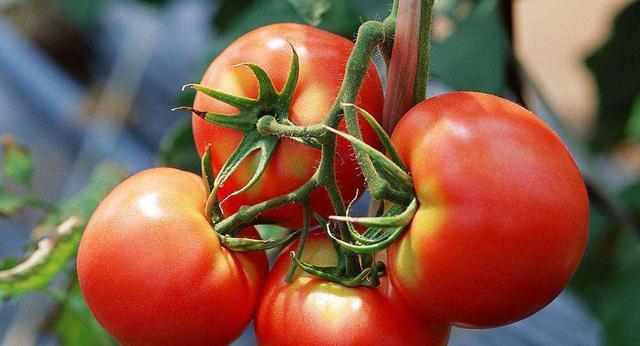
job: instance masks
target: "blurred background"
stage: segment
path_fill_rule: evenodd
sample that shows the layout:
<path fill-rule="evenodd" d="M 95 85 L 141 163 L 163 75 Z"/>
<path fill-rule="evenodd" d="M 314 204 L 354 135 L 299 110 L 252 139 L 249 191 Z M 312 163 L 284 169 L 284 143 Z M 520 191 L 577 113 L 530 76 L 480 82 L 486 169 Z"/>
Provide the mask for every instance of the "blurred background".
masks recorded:
<path fill-rule="evenodd" d="M 640 155 L 640 0 L 436 0 L 433 35 L 430 94 L 453 90 L 476 90 L 502 95 L 527 106 L 547 122 L 563 137 L 586 177 L 592 202 L 590 242 L 586 257 L 570 287 L 548 307 L 523 322 L 491 330 L 453 330 L 451 345 L 640 345 Z M 189 115 L 169 111 L 172 107 L 191 104 L 191 93 L 179 91 L 182 84 L 197 82 L 211 60 L 234 39 L 256 26 L 285 21 L 304 22 L 294 0 L 0 0 L 0 134 L 5 144 L 16 142 L 30 150 L 36 167 L 26 188 L 5 179 L 0 187 L 0 215 L 10 194 L 35 194 L 52 203 L 61 203 L 71 209 L 96 204 L 84 198 L 109 180 L 104 169 L 95 170 L 106 161 L 117 163 L 130 173 L 159 164 L 196 170 L 198 163 L 191 136 Z M 0 345 L 111 345 L 115 343 L 93 320 L 79 294 L 72 264 L 45 289 L 0 301 Z M 0 270 L 12 266 L 42 235 L 43 212 L 28 208 L 17 215 L 0 219 Z M 351 39 L 362 20 L 387 16 L 391 1 L 369 0 L 322 0 L 327 6 L 319 27 Z M 235 344 L 255 344 L 250 329 Z"/>

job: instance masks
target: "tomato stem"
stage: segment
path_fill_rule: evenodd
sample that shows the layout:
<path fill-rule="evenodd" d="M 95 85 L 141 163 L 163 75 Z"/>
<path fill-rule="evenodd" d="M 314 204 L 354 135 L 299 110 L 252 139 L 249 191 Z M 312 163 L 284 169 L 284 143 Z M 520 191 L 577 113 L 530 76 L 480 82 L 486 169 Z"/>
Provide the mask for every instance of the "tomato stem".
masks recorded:
<path fill-rule="evenodd" d="M 414 89 L 412 106 L 417 104 L 422 101 L 427 97 L 427 87 L 429 75 L 430 59 L 429 53 L 430 49 L 430 40 L 432 17 L 432 11 L 434 0 L 421 0 L 420 13 L 420 17 L 418 47 L 418 54 L 416 72 L 414 84 Z"/>
<path fill-rule="evenodd" d="M 305 245 L 309 230 L 310 225 L 311 211 L 307 200 L 302 202 L 303 208 L 303 226 L 302 231 L 298 245 L 294 256 L 299 260 L 302 254 Z M 285 281 L 291 283 L 297 267 L 296 261 L 292 261 L 291 265 L 287 274 Z"/>
<path fill-rule="evenodd" d="M 273 135 L 289 137 L 322 139 L 322 138 L 326 137 L 327 132 L 322 125 L 301 126 L 295 125 L 285 125 L 277 121 L 275 117 L 266 115 L 260 118 L 256 125 L 258 131 L 264 135 Z"/>

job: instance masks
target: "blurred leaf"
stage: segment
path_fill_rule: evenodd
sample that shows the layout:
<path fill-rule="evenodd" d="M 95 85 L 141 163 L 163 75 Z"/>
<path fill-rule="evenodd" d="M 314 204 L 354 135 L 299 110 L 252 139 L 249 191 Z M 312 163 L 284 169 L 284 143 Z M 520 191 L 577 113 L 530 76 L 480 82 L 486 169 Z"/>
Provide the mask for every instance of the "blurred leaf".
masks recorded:
<path fill-rule="evenodd" d="M 51 328 L 58 338 L 61 345 L 68 346 L 84 346 L 88 345 L 95 346 L 105 346 L 116 345 L 115 341 L 109 335 L 97 322 L 93 317 L 85 302 L 81 293 L 77 279 L 74 279 L 64 297 L 60 308 L 53 322 Z"/>
<path fill-rule="evenodd" d="M 369 19 L 376 19 L 381 20 L 388 16 L 392 8 L 392 0 L 383 1 L 379 0 L 351 0 L 349 2 L 352 9 L 353 9 L 354 15 L 364 20 Z M 335 7 L 335 2 L 338 0 L 333 0 Z"/>
<path fill-rule="evenodd" d="M 5 191 L 0 186 L 0 216 L 13 216 L 24 207 L 27 203 L 27 198 L 23 196 L 19 196 L 11 194 Z"/>
<path fill-rule="evenodd" d="M 638 234 L 624 230 L 623 225 L 614 218 L 618 217 L 606 209 L 610 207 L 598 199 L 594 199 L 591 204 L 590 213 L 590 220 L 589 243 L 580 266 L 572 281 L 572 288 L 578 293 L 599 317 L 603 317 L 608 310 L 609 298 L 603 296 L 603 292 L 610 291 L 613 283 L 619 281 L 620 273 L 625 273 L 636 265 L 637 259 L 640 255 L 640 243 L 638 239 Z M 640 181 L 623 190 L 619 198 L 635 218 L 635 223 L 640 223 Z"/>
<path fill-rule="evenodd" d="M 193 137 L 190 117 L 182 122 L 180 122 L 166 135 L 162 139 L 160 143 L 159 161 L 161 165 L 168 166 L 185 170 L 200 174 L 200 159 L 197 152 Z"/>
<path fill-rule="evenodd" d="M 57 227 L 55 232 L 48 237 L 39 241 L 33 251 L 29 252 L 27 256 L 14 266 L 0 271 L 0 291 L 3 296 L 19 296 L 27 292 L 38 290 L 47 286 L 55 276 L 64 269 L 69 261 L 75 253 L 82 234 L 84 225 L 79 217 L 75 216 L 66 220 Z"/>
<path fill-rule="evenodd" d="M 62 204 L 57 211 L 46 216 L 43 222 L 37 229 L 46 229 L 55 228 L 55 232 L 38 232 L 48 234 L 48 236 L 38 242 L 36 247 L 19 265 L 0 271 L 0 293 L 4 296 L 13 296 L 46 287 L 57 274 L 66 268 L 67 264 L 74 256 L 83 231 L 87 221 L 101 200 L 121 181 L 125 178 L 126 172 L 123 168 L 113 165 L 103 165 L 96 169 L 89 185 L 80 193 Z"/>
<path fill-rule="evenodd" d="M 234 18 L 245 10 L 248 6 L 252 4 L 256 0 L 220 0 L 218 8 L 214 16 L 214 23 L 218 30 L 222 31 L 226 30 L 230 22 L 232 22 Z"/>
<path fill-rule="evenodd" d="M 638 294 L 640 286 L 640 256 L 637 256 L 635 260 L 630 267 L 610 282 L 608 289 L 602 291 L 603 297 L 603 311 L 602 316 L 604 323 L 607 344 L 612 345 L 640 345 L 640 312 L 640 294 Z"/>
<path fill-rule="evenodd" d="M 81 28 L 86 28 L 95 25 L 100 19 L 104 9 L 108 7 L 108 5 L 114 0 L 56 0 L 60 2 L 64 9 L 64 14 L 69 21 Z"/>
<path fill-rule="evenodd" d="M 624 189 L 621 194 L 621 197 L 625 204 L 626 204 L 633 215 L 637 224 L 640 224 L 640 180 L 639 180 Z"/>
<path fill-rule="evenodd" d="M 600 303 L 602 289 L 605 289 L 610 274 L 615 267 L 614 254 L 616 250 L 615 240 L 619 233 L 616 227 L 616 223 L 612 220 L 610 215 L 598 204 L 592 203 L 590 207 L 590 216 L 589 241 L 581 263 L 571 282 L 571 286 L 589 305 L 594 310 L 598 310 Z"/>
<path fill-rule="evenodd" d="M 640 142 L 640 94 L 634 102 L 632 108 L 629 119 L 627 125 L 627 135 L 632 141 Z"/>
<path fill-rule="evenodd" d="M 289 22 L 301 22 L 302 20 L 295 10 L 287 1 L 281 0 L 263 0 L 254 2 L 239 13 L 229 23 L 227 27 L 214 42 L 214 44 L 211 48 L 211 57 L 215 57 L 232 42 L 242 35 L 258 27 L 274 23 Z M 333 0 L 333 4 L 328 12 L 324 15 L 323 20 L 319 27 L 320 28 L 352 39 L 360 23 L 360 19 L 354 11 L 350 1 L 344 0 Z"/>
<path fill-rule="evenodd" d="M 442 42 L 436 42 L 432 43 L 431 66 L 431 73 L 448 86 L 461 90 L 469 90 L 498 94 L 505 88 L 506 72 L 509 50 L 508 41 L 500 15 L 499 0 L 482 0 L 476 4 L 466 19 L 459 23 L 454 32 Z"/>
<path fill-rule="evenodd" d="M 29 186 L 30 183 L 34 165 L 32 156 L 28 150 L 14 141 L 11 137 L 5 136 L 3 139 L 3 146 L 2 151 L 3 155 L 2 164 L 2 169 L 5 176 L 10 179 L 24 186 Z"/>
<path fill-rule="evenodd" d="M 599 105 L 596 123 L 593 127 L 595 131 L 591 140 L 591 147 L 597 151 L 605 151 L 612 147 L 625 136 L 625 127 L 631 114 L 632 105 L 640 93 L 640 50 L 640 29 L 640 1 L 636 0 L 624 9 L 615 20 L 613 27 L 613 33 L 608 41 L 586 60 L 586 64 L 592 71 L 596 79 L 599 95 Z"/>
<path fill-rule="evenodd" d="M 126 178 L 127 172 L 124 167 L 110 163 L 99 165 L 94 171 L 87 187 L 75 196 L 60 204 L 58 212 L 47 215 L 39 227 L 54 227 L 67 218 L 73 215 L 79 215 L 84 221 L 88 221 L 100 201 L 117 185 Z"/>
<path fill-rule="evenodd" d="M 3 270 L 5 270 L 13 267 L 19 263 L 19 259 L 14 257 L 6 257 L 1 260 L 0 261 L 0 271 Z"/>
<path fill-rule="evenodd" d="M 294 7 L 299 16 L 309 23 L 310 25 L 315 26 L 319 25 L 322 20 L 322 16 L 331 8 L 332 2 L 331 0 L 288 0 L 290 4 Z"/>

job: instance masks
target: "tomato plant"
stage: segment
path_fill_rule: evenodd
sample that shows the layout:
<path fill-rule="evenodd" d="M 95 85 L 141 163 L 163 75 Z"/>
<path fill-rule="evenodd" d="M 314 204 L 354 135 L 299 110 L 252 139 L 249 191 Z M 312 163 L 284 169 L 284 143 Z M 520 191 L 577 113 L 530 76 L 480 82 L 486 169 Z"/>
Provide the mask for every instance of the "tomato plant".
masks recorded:
<path fill-rule="evenodd" d="M 280 255 L 267 279 L 256 315 L 255 327 L 259 345 L 335 345 L 337 341 L 345 345 L 369 345 L 373 344 L 396 345 L 440 345 L 445 344 L 450 330 L 447 325 L 432 322 L 418 317 L 400 302 L 386 277 L 381 278 L 382 284 L 373 290 L 363 287 L 351 288 L 317 278 L 299 270 L 290 284 L 284 281 L 291 262 L 290 252 L 298 246 L 294 243 Z M 337 259 L 335 250 L 326 235 L 317 233 L 309 236 L 305 244 L 302 260 L 322 266 L 336 265 Z"/>
<path fill-rule="evenodd" d="M 579 263 L 587 240 L 588 200 L 580 172 L 559 138 L 529 111 L 493 95 L 465 92 L 445 94 L 420 103 L 403 117 L 391 138 L 379 123 L 383 99 L 380 81 L 370 58 L 378 49 L 388 66 L 385 128 L 392 128 L 397 115 L 424 98 L 427 79 L 432 1 L 394 3 L 390 16 L 383 20 L 362 23 L 355 43 L 323 31 L 299 24 L 278 24 L 259 28 L 239 38 L 211 63 L 200 84 L 187 84 L 198 92 L 193 107 L 178 107 L 191 111 L 193 133 L 201 161 L 201 177 L 166 167 L 140 172 L 117 187 L 97 208 L 82 237 L 77 261 L 79 285 L 95 318 L 124 345 L 227 344 L 238 336 L 257 310 L 255 332 L 261 345 L 405 344 L 438 345 L 447 343 L 451 324 L 466 327 L 493 327 L 522 319 L 546 305 L 566 286 Z M 43 286 L 66 263 L 83 231 L 80 217 L 69 217 L 21 263 L 0 271 L 0 299 Z M 354 197 L 365 182 L 373 199 L 386 202 L 386 208 L 372 208 L 368 217 L 352 217 L 345 202 Z M 297 230 L 279 238 L 260 239 L 252 226 L 274 222 Z M 264 250 L 286 244 L 300 235 L 300 240 L 281 254 L 268 278 Z M 30 164 L 15 151 L 10 177 L 28 180 Z M 13 212 L 27 205 L 28 196 L 5 196 L 5 208 Z M 324 234 L 308 234 L 316 220 Z"/>
<path fill-rule="evenodd" d="M 154 168 L 134 175 L 115 188 L 100 204 L 90 220 L 80 243 L 77 263 L 79 280 L 83 294 L 93 314 L 103 327 L 124 344 L 145 344 L 164 345 L 187 344 L 227 344 L 238 336 L 252 317 L 267 267 L 265 252 L 243 253 L 232 252 L 221 246 L 216 235 L 204 215 L 205 189 L 201 178 L 193 174 L 169 168 Z M 256 236 L 256 231 L 250 230 L 245 236 Z"/>
<path fill-rule="evenodd" d="M 277 91 L 283 90 L 288 79 L 293 46 L 299 58 L 299 76 L 285 115 L 287 120 L 294 124 L 304 126 L 322 123 L 333 106 L 341 86 L 347 60 L 354 45 L 351 41 L 333 34 L 308 26 L 290 23 L 265 26 L 245 34 L 229 46 L 212 62 L 201 81 L 201 85 L 233 95 L 254 99 L 258 98 L 259 92 L 258 83 L 250 68 L 236 65 L 244 63 L 254 63 L 265 70 Z M 235 213 L 241 205 L 252 205 L 290 192 L 302 185 L 312 176 L 319 165 L 321 155 L 320 150 L 289 139 L 283 139 L 277 145 L 264 172 L 256 183 L 246 191 L 231 197 L 222 204 L 225 214 Z M 210 123 L 193 115 L 193 132 L 198 151 L 202 157 L 207 144 L 211 144 L 213 170 L 218 173 L 232 155 L 243 138 L 242 132 Z M 335 170 L 338 186 L 343 195 L 352 198 L 363 185 L 363 178 L 356 173 L 357 165 L 347 141 L 340 140 L 337 144 Z M 379 118 L 382 112 L 383 96 L 380 81 L 373 64 L 369 64 L 356 102 Z M 252 153 L 220 188 L 218 195 L 221 200 L 248 184 L 256 170 L 258 153 Z M 197 110 L 227 115 L 237 114 L 238 109 L 198 91 L 193 106 Z M 283 221 L 283 225 L 296 228 L 301 226 L 301 208 L 297 206 L 283 206 L 264 213 L 263 217 Z M 329 215 L 333 211 L 330 201 L 325 192 L 316 189 L 310 196 L 311 208 L 323 215 Z M 363 126 L 363 139 L 377 147 L 377 138 L 368 126 Z M 275 106 L 267 104 L 258 111 L 265 115 L 277 116 Z"/>
<path fill-rule="evenodd" d="M 503 325 L 523 318 L 537 311 L 554 299 L 567 284 L 580 262 L 588 237 L 589 203 L 584 183 L 578 168 L 561 140 L 549 127 L 527 110 L 507 100 L 487 94 L 460 92 L 434 97 L 415 106 L 400 121 L 392 135 L 392 140 L 411 173 L 420 205 L 406 233 L 389 248 L 389 273 L 393 284 L 408 305 L 423 314 L 464 326 L 483 327 Z"/>

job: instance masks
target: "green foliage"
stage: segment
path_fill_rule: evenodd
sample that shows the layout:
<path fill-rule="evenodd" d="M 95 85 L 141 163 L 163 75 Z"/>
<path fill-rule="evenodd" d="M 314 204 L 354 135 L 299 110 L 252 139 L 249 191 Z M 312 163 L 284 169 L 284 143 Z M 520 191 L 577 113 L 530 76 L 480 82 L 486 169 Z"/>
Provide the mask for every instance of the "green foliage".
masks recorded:
<path fill-rule="evenodd" d="M 58 338 L 61 345 L 70 346 L 84 346 L 88 345 L 95 346 L 108 346 L 116 344 L 109 334 L 102 328 L 92 316 L 81 293 L 77 279 L 74 279 L 69 287 L 68 291 L 62 296 L 60 307 L 51 326 L 51 328 Z"/>
<path fill-rule="evenodd" d="M 127 175 L 123 168 L 112 165 L 103 165 L 96 170 L 88 187 L 76 196 L 62 204 L 60 208 L 46 216 L 39 228 L 44 231 L 54 228 L 56 230 L 46 232 L 49 236 L 39 242 L 33 251 L 20 263 L 0 271 L 0 295 L 5 297 L 20 295 L 26 292 L 45 288 L 56 275 L 66 268 L 67 264 L 74 256 L 87 220 L 88 220 L 99 202 L 110 191 Z"/>
<path fill-rule="evenodd" d="M 34 164 L 32 156 L 27 149 L 16 143 L 10 136 L 5 136 L 3 139 L 3 147 L 2 152 L 3 156 L 2 161 L 2 171 L 5 177 L 24 186 L 28 186 L 30 185 Z"/>
<path fill-rule="evenodd" d="M 177 168 L 193 172 L 199 175 L 200 171 L 200 160 L 195 145 L 193 137 L 190 117 L 175 126 L 170 132 L 163 137 L 160 143 L 160 150 L 158 159 L 161 165 Z"/>
<path fill-rule="evenodd" d="M 628 138 L 636 142 L 640 143 L 640 94 L 635 100 L 630 114 L 626 129 Z"/>
<path fill-rule="evenodd" d="M 609 345 L 639 345 L 640 343 L 640 314 L 637 312 L 640 307 L 640 294 L 637 293 L 640 286 L 640 256 L 637 255 L 631 266 L 612 279 L 607 289 L 603 291 L 602 318 L 604 323 L 606 334 L 606 340 Z"/>
<path fill-rule="evenodd" d="M 70 22 L 82 28 L 86 28 L 95 25 L 98 21 L 103 11 L 109 4 L 113 0 L 57 0 L 63 8 L 65 14 Z"/>
<path fill-rule="evenodd" d="M 303 20 L 298 14 L 293 6 L 288 2 L 284 0 L 263 0 L 252 2 L 229 18 L 225 24 L 225 28 L 216 39 L 211 49 L 211 58 L 215 57 L 234 40 L 243 34 L 260 26 L 282 22 L 303 22 Z M 322 16 L 322 20 L 318 27 L 325 30 L 333 32 L 351 39 L 356 31 L 360 23 L 360 19 L 359 14 L 354 11 L 354 6 L 355 0 L 333 0 L 330 9 Z M 377 4 L 378 8 L 384 9 L 381 13 L 388 9 L 388 4 Z"/>
<path fill-rule="evenodd" d="M 604 325 L 607 343 L 611 345 L 634 345 L 640 343 L 640 332 L 636 327 L 640 322 L 637 312 L 640 308 L 640 297 L 637 293 L 640 286 L 640 245 L 638 241 L 638 235 L 630 232 L 623 231 L 623 226 L 601 201 L 595 200 L 592 204 L 590 212 L 590 240 L 582 263 L 572 282 L 572 287 L 587 304 Z M 636 224 L 640 224 L 640 181 L 624 189 L 620 194 L 619 199 L 627 208 Z"/>
<path fill-rule="evenodd" d="M 34 196 L 17 194 L 7 190 L 9 181 L 21 185 L 25 188 L 30 188 L 34 165 L 34 161 L 30 152 L 24 147 L 15 142 L 10 136 L 5 136 L 2 141 L 2 159 L 0 163 L 2 174 L 0 181 L 0 217 L 8 217 L 13 216 L 29 205 L 46 209 L 51 208 L 47 204 Z"/>
<path fill-rule="evenodd" d="M 636 223 L 640 225 L 640 179 L 634 183 L 628 186 L 622 191 L 621 196 L 622 199 L 629 209 L 631 213 L 633 218 L 635 219 Z"/>
<path fill-rule="evenodd" d="M 6 257 L 1 260 L 0 261 L 0 271 L 2 271 L 11 268 L 15 266 L 19 263 L 19 259 L 14 257 Z"/>
<path fill-rule="evenodd" d="M 60 208 L 46 216 L 43 222 L 39 227 L 45 230 L 56 226 L 71 216 L 80 217 L 75 219 L 80 221 L 65 233 L 53 232 L 46 238 L 40 241 L 27 258 L 21 261 L 14 258 L 4 258 L 0 264 L 0 301 L 9 297 L 18 297 L 27 292 L 44 288 L 62 271 L 66 268 L 69 262 L 75 255 L 86 222 L 104 196 L 126 177 L 126 171 L 118 166 L 107 164 L 96 169 L 88 186 L 81 192 L 69 200 L 61 204 Z M 72 286 L 64 298 L 57 318 L 53 320 L 53 329 L 64 345 L 115 345 L 110 337 L 98 324 L 91 315 L 83 300 L 74 275 Z"/>
<path fill-rule="evenodd" d="M 332 0 L 288 0 L 290 4 L 294 7 L 299 16 L 311 25 L 315 26 L 319 25 L 322 20 L 322 16 L 331 8 L 332 4 Z"/>
<path fill-rule="evenodd" d="M 587 65 L 592 71 L 597 82 L 599 98 L 599 108 L 591 144 L 592 149 L 599 151 L 609 150 L 625 136 L 625 127 L 631 114 L 632 106 L 640 93 L 640 50 L 639 29 L 640 25 L 640 1 L 634 1 L 619 14 L 615 21 L 611 38 L 591 56 L 586 61 Z"/>
<path fill-rule="evenodd" d="M 456 29 L 448 38 L 441 42 L 432 43 L 431 68 L 431 73 L 445 84 L 459 90 L 468 90 L 499 94 L 505 88 L 506 72 L 509 55 L 508 39 L 500 15 L 500 0 L 480 0 L 473 8 L 467 17 L 461 22 L 457 23 Z"/>
<path fill-rule="evenodd" d="M 590 210 L 590 223 L 589 242 L 580 266 L 572 281 L 571 286 L 588 304 L 594 312 L 598 311 L 600 307 L 601 292 L 605 289 L 615 267 L 615 262 L 614 258 L 616 247 L 616 239 L 620 233 L 619 227 L 603 207 L 601 204 L 592 204 Z"/>
<path fill-rule="evenodd" d="M 72 224 L 65 223 L 68 227 L 61 226 L 50 238 L 44 239 L 39 242 L 36 249 L 26 259 L 16 266 L 0 271 L 0 295 L 5 297 L 10 296 L 19 296 L 27 292 L 41 289 L 47 286 L 55 276 L 64 269 L 69 261 L 76 252 L 82 233 L 83 225 L 76 219 L 69 219 L 75 222 Z"/>
<path fill-rule="evenodd" d="M 19 196 L 6 192 L 0 185 L 0 216 L 12 216 L 18 213 L 27 203 L 27 198 L 23 196 Z"/>
<path fill-rule="evenodd" d="M 213 18 L 214 26 L 223 33 L 227 29 L 230 23 L 236 15 L 246 10 L 255 0 L 219 0 L 219 6 Z"/>

